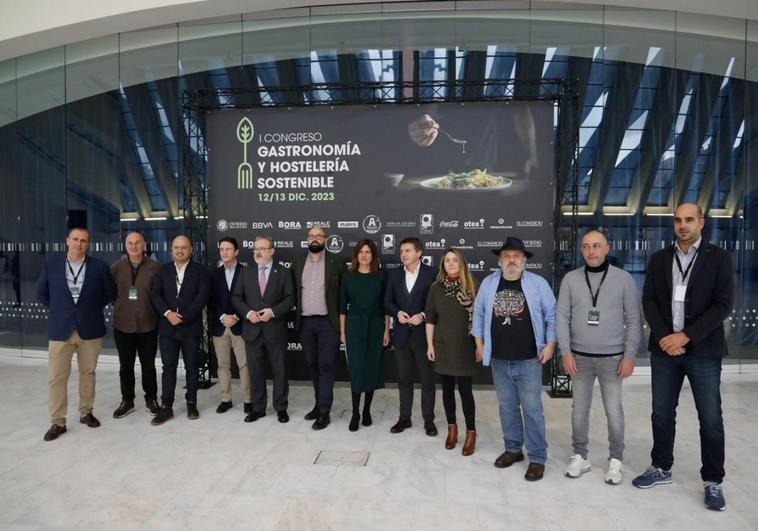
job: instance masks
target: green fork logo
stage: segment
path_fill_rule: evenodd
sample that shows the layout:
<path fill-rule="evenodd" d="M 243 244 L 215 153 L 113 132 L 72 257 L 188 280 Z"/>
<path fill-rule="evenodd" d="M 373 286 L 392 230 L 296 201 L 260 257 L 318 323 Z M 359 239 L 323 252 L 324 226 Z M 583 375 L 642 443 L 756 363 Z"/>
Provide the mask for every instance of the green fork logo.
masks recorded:
<path fill-rule="evenodd" d="M 254 128 L 252 123 L 247 117 L 243 117 L 239 122 L 236 129 L 237 140 L 243 144 L 243 162 L 238 166 L 237 173 L 237 181 L 238 189 L 253 189 L 253 166 L 248 162 L 247 153 L 247 146 L 252 141 L 254 133 Z"/>

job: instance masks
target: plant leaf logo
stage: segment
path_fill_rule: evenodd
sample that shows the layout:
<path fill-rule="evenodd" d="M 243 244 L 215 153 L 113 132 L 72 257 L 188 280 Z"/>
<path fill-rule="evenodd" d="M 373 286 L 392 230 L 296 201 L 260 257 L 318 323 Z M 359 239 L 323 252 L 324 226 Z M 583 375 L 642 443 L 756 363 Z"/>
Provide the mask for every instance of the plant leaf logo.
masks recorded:
<path fill-rule="evenodd" d="M 248 162 L 247 153 L 247 146 L 253 139 L 254 131 L 254 127 L 249 118 L 243 117 L 237 125 L 236 134 L 238 141 L 243 144 L 243 162 L 238 166 L 237 173 L 237 183 L 238 189 L 253 189 L 253 166 Z"/>

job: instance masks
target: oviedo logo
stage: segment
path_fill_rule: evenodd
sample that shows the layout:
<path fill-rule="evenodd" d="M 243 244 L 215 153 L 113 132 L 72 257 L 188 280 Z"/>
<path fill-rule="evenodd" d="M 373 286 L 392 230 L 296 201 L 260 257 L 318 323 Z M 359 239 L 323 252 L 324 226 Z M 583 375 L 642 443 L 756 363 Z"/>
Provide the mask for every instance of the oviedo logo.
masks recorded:
<path fill-rule="evenodd" d="M 236 136 L 239 142 L 243 143 L 243 162 L 237 167 L 237 189 L 253 189 L 253 166 L 248 162 L 247 149 L 248 144 L 253 140 L 254 131 L 254 127 L 249 118 L 243 117 L 237 125 L 236 132 Z"/>

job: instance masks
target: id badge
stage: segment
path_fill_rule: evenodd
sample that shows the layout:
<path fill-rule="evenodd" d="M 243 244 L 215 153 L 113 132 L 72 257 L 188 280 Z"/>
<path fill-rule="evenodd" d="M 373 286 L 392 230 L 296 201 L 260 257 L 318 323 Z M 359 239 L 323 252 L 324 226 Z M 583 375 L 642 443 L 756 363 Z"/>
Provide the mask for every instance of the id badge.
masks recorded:
<path fill-rule="evenodd" d="M 587 324 L 590 325 L 599 325 L 600 319 L 600 312 L 596 310 L 590 310 L 589 312 L 588 310 Z"/>
<path fill-rule="evenodd" d="M 131 300 L 137 300 L 138 298 L 137 292 L 137 288 L 135 287 L 130 287 L 128 293 L 128 299 Z"/>
<path fill-rule="evenodd" d="M 72 296 L 74 297 L 78 297 L 80 293 L 80 287 L 76 286 L 72 286 L 74 287 L 70 287 L 70 291 Z"/>
<path fill-rule="evenodd" d="M 674 295 L 674 302 L 684 302 L 687 288 L 687 285 L 681 285 L 681 284 L 675 286 Z"/>

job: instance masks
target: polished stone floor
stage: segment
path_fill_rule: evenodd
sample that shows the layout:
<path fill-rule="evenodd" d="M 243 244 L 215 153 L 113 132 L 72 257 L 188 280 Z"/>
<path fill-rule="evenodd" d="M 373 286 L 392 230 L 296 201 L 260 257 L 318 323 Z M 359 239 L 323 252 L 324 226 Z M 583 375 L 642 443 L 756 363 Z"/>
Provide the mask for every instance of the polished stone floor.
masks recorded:
<path fill-rule="evenodd" d="M 592 471 L 579 479 L 564 478 L 563 471 L 570 454 L 570 400 L 544 398 L 550 454 L 545 478 L 536 484 L 523 481 L 524 462 L 500 471 L 491 465 L 503 448 L 494 390 L 476 391 L 479 444 L 471 458 L 443 448 L 444 417 L 439 392 L 437 407 L 439 437 L 425 437 L 416 408 L 412 430 L 393 435 L 388 432 L 397 415 L 397 390 L 380 390 L 374 401 L 374 425 L 351 434 L 348 430 L 349 387 L 336 388 L 332 423 L 325 431 L 314 432 L 302 416 L 312 405 L 311 387 L 293 383 L 290 394 L 290 424 L 279 424 L 273 411 L 255 423 L 245 425 L 236 384 L 234 409 L 222 415 L 215 414 L 218 386 L 199 394 L 200 420 L 188 421 L 182 403 L 176 408 L 177 418 L 161 427 L 149 426 L 150 416 L 142 409 L 118 421 L 110 416 L 119 401 L 117 365 L 100 363 L 95 413 L 104 425 L 94 430 L 76 422 L 76 375 L 70 383 L 69 431 L 54 443 L 41 440 L 48 426 L 46 411 L 46 366 L 44 361 L 0 356 L 0 529 L 154 530 L 376 529 L 463 530 L 472 529 L 683 530 L 758 530 L 758 422 L 758 374 L 724 374 L 723 391 L 727 441 L 726 512 L 716 513 L 704 509 L 699 474 L 699 444 L 696 415 L 689 389 L 682 391 L 673 484 L 644 491 L 633 488 L 630 478 L 648 465 L 650 444 L 649 407 L 649 376 L 636 376 L 625 383 L 626 431 L 625 483 L 615 487 L 602 483 L 606 451 L 605 421 L 597 390 L 592 412 L 591 455 Z"/>

